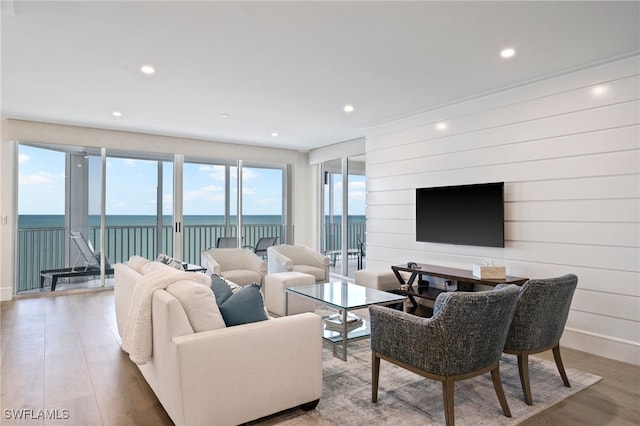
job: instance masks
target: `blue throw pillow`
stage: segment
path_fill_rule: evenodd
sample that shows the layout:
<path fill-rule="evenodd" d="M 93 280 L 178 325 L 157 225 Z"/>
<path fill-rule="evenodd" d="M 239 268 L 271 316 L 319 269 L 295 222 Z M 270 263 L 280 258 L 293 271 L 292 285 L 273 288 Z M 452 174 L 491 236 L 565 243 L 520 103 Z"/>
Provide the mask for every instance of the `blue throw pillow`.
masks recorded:
<path fill-rule="evenodd" d="M 268 319 L 265 311 L 263 298 L 258 284 L 253 283 L 243 287 L 224 300 L 221 304 L 219 301 L 218 305 L 226 325 L 231 326 L 260 321 Z"/>
<path fill-rule="evenodd" d="M 220 306 L 233 294 L 232 290 L 229 286 L 225 280 L 216 274 L 211 274 L 211 288 L 214 293 L 218 306 Z"/>

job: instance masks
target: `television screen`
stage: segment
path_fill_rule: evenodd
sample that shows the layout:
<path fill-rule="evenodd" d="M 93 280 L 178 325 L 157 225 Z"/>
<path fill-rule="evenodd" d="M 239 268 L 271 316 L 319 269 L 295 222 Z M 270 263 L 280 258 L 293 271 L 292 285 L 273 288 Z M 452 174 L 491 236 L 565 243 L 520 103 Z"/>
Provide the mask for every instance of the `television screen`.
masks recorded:
<path fill-rule="evenodd" d="M 504 182 L 441 187 L 420 188 L 416 189 L 416 241 L 466 245 L 497 247 L 504 247 Z"/>

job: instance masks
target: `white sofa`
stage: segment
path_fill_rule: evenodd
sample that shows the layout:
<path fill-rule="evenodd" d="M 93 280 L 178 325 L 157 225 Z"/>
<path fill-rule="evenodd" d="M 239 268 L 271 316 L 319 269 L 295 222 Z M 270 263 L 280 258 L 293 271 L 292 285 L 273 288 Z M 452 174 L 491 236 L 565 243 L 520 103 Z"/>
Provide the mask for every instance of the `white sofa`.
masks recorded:
<path fill-rule="evenodd" d="M 267 273 L 267 265 L 265 261 L 251 251 L 243 248 L 211 248 L 201 253 L 201 265 L 207 268 L 207 274 L 214 273 L 223 277 L 230 281 L 243 286 L 255 282 L 261 285 L 264 283 L 264 277 Z"/>
<path fill-rule="evenodd" d="M 329 282 L 329 270 L 330 258 L 312 249 L 305 246 L 297 245 L 281 244 L 267 248 L 268 264 L 268 269 L 269 273 L 291 272 L 292 271 L 304 273 L 314 276 L 317 282 Z"/>
<path fill-rule="evenodd" d="M 152 354 L 150 360 L 138 367 L 174 423 L 178 425 L 237 425 L 290 408 L 300 406 L 304 409 L 313 409 L 322 393 L 322 325 L 320 316 L 308 313 L 195 333 L 183 305 L 167 290 L 161 289 L 154 292 L 152 298 Z M 134 287 L 148 267 L 134 269 L 132 260 L 128 264 L 116 264 L 114 292 L 118 332 L 123 337 Z M 195 281 L 202 285 L 204 280 L 200 277 Z M 155 271 L 160 266 L 152 265 Z"/>

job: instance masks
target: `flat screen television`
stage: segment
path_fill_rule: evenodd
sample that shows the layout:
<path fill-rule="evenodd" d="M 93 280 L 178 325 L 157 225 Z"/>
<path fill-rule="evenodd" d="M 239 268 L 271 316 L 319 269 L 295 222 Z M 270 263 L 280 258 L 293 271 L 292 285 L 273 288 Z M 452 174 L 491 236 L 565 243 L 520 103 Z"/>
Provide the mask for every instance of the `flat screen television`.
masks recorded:
<path fill-rule="evenodd" d="M 504 247 L 504 182 L 455 186 L 416 188 L 416 240 L 422 242 L 444 243 L 448 244 L 499 247 Z"/>

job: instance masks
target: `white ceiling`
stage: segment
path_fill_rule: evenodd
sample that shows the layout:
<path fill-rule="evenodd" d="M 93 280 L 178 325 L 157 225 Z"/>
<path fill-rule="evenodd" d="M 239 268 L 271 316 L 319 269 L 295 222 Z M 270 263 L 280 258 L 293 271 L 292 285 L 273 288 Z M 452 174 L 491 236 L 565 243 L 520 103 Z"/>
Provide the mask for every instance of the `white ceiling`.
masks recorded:
<path fill-rule="evenodd" d="M 4 1 L 2 19 L 2 117 L 272 146 L 305 150 L 363 136 L 367 126 L 598 62 L 639 52 L 640 2 L 181 2 L 36 2 L 16 0 L 10 4 Z M 509 46 L 517 48 L 517 55 L 509 61 L 499 58 L 500 49 Z M 144 76 L 138 69 L 144 64 L 151 64 L 158 70 L 154 76 Z M 355 112 L 346 115 L 342 108 L 347 103 L 355 105 Z M 124 115 L 118 118 L 111 116 L 116 109 Z"/>

